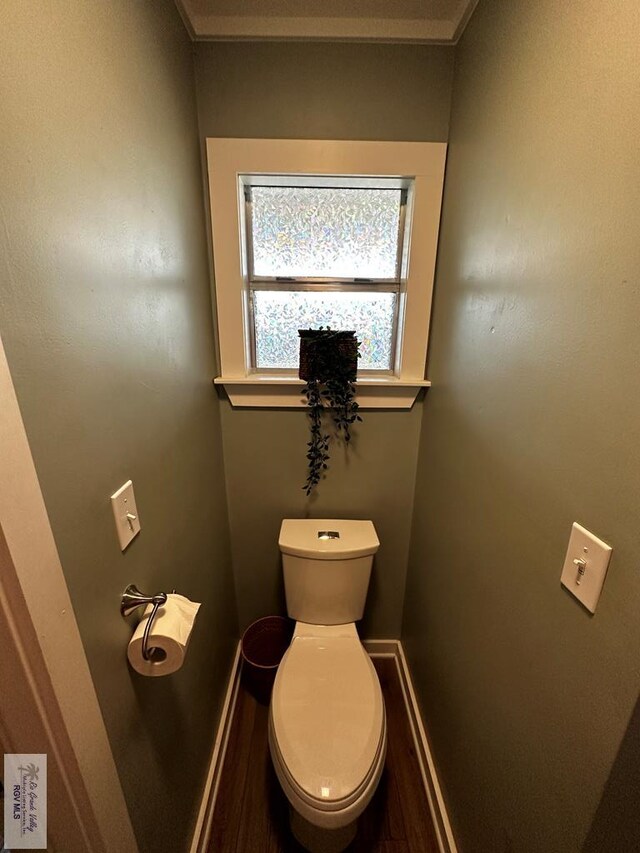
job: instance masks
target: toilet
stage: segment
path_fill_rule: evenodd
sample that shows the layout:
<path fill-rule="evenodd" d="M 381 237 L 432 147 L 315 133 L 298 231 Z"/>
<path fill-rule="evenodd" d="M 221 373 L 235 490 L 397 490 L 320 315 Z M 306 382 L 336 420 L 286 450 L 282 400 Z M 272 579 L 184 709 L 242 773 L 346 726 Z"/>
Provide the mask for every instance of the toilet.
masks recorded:
<path fill-rule="evenodd" d="M 296 621 L 293 639 L 279 666 L 271 697 L 269 720 L 269 747 L 275 771 L 290 805 L 290 823 L 294 836 L 310 853 L 338 853 L 346 848 L 356 834 L 357 819 L 373 796 L 383 770 L 386 752 L 386 717 L 381 689 L 374 666 L 361 643 L 354 623 L 362 618 L 374 555 L 380 546 L 372 521 L 313 519 L 284 519 L 279 536 L 288 614 Z"/>

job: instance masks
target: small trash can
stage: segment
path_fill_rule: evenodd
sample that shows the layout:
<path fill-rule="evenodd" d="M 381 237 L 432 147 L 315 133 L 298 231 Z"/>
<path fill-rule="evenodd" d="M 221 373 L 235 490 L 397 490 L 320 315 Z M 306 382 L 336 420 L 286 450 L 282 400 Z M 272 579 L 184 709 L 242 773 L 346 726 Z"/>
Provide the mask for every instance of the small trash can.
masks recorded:
<path fill-rule="evenodd" d="M 241 648 L 243 661 L 242 674 L 243 683 L 256 699 L 263 704 L 268 704 L 278 667 L 291 641 L 295 624 L 293 620 L 278 616 L 269 616 L 257 620 L 250 625 L 243 634 Z"/>

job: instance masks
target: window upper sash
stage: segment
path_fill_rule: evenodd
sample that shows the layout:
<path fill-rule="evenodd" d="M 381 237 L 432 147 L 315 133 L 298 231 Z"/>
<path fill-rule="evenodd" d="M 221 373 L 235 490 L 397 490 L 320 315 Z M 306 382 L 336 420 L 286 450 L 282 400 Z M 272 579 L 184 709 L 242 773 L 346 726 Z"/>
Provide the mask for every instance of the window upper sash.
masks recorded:
<path fill-rule="evenodd" d="M 252 287 L 276 287 L 286 289 L 345 289 L 349 287 L 399 290 L 403 275 L 407 199 L 410 182 L 404 179 L 364 179 L 342 177 L 325 180 L 319 187 L 309 183 L 299 185 L 300 176 L 254 176 L 241 176 L 245 207 L 245 242 L 247 277 Z M 283 257 L 281 270 L 274 269 L 276 261 L 268 258 L 271 222 L 280 216 L 280 222 L 275 222 L 273 239 L 279 240 L 278 248 L 271 255 Z M 268 196 L 256 205 L 253 194 L 273 190 L 274 211 L 264 210 L 269 201 Z M 372 273 L 375 267 L 389 268 L 393 264 L 392 274 L 378 276 Z M 322 257 L 322 251 L 330 247 L 331 238 L 335 241 L 336 253 L 326 252 L 328 260 Z M 328 198 L 326 207 L 322 195 L 337 190 L 338 198 Z M 313 268 L 314 275 L 299 274 L 295 268 Z M 329 201 L 335 204 L 335 227 L 330 215 Z M 364 275 L 343 274 L 350 265 L 353 272 L 368 272 Z M 354 202 L 352 211 L 345 205 L 347 201 Z M 255 261 L 256 251 L 261 255 L 259 263 Z M 287 257 L 298 252 L 299 259 Z M 275 274 L 264 274 L 265 267 Z M 257 227 L 254 205 L 258 211 Z M 365 182 L 376 186 L 361 186 Z"/>

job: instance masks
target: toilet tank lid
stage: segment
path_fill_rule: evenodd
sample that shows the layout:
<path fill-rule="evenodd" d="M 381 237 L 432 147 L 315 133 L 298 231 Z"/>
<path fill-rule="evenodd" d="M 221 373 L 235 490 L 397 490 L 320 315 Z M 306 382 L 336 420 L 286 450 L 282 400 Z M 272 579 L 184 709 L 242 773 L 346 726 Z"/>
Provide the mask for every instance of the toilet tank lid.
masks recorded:
<path fill-rule="evenodd" d="M 307 519 L 286 519 L 282 521 L 279 539 L 279 546 L 282 553 L 311 559 L 328 560 L 351 559 L 376 554 L 380 544 L 373 523 L 368 520 Z"/>

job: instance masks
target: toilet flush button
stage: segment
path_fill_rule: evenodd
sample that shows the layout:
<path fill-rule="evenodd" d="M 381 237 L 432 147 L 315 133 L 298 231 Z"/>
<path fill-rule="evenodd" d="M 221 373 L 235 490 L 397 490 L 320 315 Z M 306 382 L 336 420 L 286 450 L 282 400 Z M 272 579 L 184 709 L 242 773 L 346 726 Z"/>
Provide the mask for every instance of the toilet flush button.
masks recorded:
<path fill-rule="evenodd" d="M 603 587 L 609 564 L 612 548 L 607 544 L 578 524 L 574 522 L 572 530 L 561 577 L 561 583 L 570 592 L 592 613 L 594 613 Z"/>
<path fill-rule="evenodd" d="M 139 533 L 141 526 L 131 479 L 129 480 L 111 496 L 111 503 L 120 547 L 123 552 L 135 536 Z"/>

